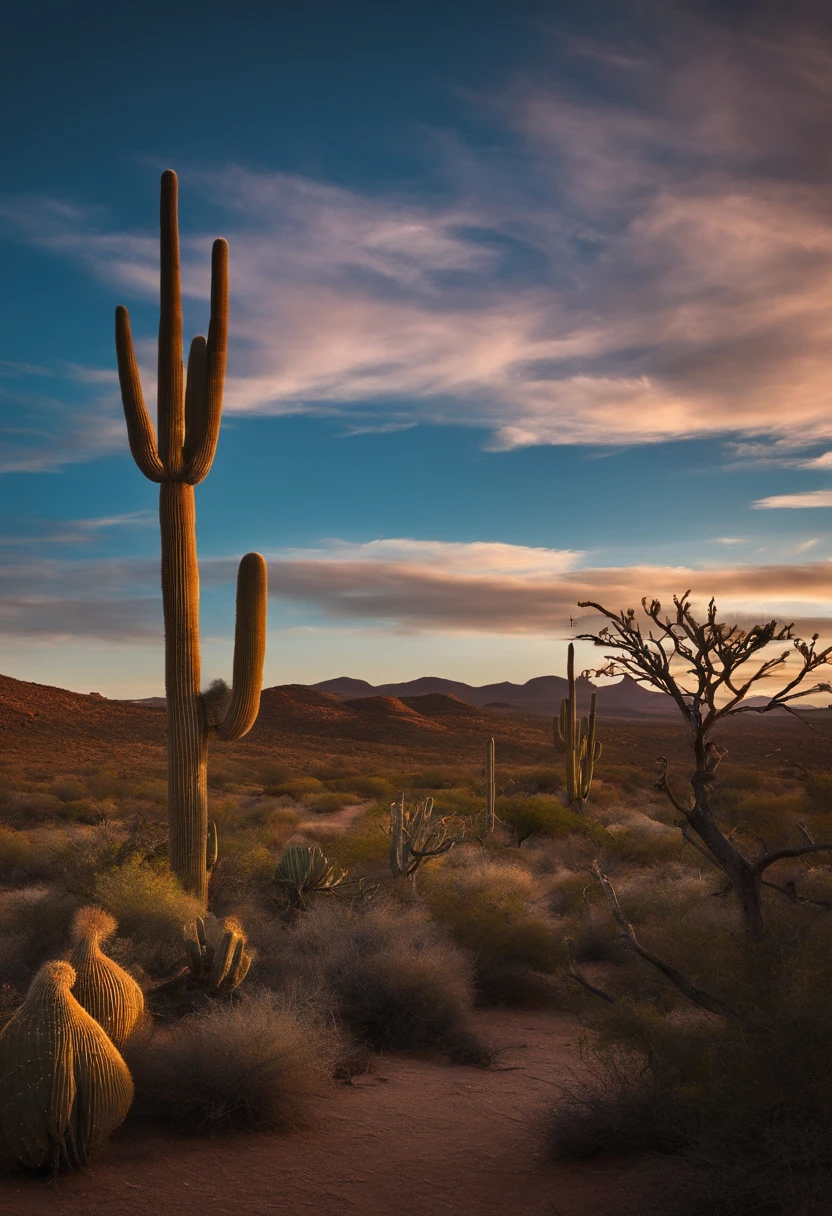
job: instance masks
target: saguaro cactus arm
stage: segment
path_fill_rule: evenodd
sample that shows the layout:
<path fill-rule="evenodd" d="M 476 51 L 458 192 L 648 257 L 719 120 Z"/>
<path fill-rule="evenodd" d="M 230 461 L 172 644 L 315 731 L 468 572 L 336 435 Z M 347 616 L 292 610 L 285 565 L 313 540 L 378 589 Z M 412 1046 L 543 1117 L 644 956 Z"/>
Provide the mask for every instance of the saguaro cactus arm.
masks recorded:
<path fill-rule="evenodd" d="M 259 709 L 266 640 L 267 582 L 267 569 L 265 559 L 255 552 L 244 555 L 238 570 L 236 626 L 231 700 L 225 716 L 217 726 L 217 733 L 223 740 L 234 740 L 247 733 L 256 719 Z"/>
<path fill-rule="evenodd" d="M 161 183 L 160 218 L 161 276 L 159 337 L 158 346 L 158 450 L 169 478 L 179 481 L 183 466 L 185 433 L 184 388 L 184 371 L 182 361 L 182 319 L 180 273 L 180 252 L 178 226 L 178 182 L 175 173 L 169 170 L 162 174 Z"/>
<path fill-rule="evenodd" d="M 207 345 L 203 338 L 195 339 L 192 345 L 188 369 L 188 394 L 186 401 L 185 466 L 182 477 L 191 484 L 198 484 L 207 476 L 215 454 L 221 420 L 228 337 L 228 243 L 222 238 L 214 242 L 212 253 L 211 315 Z M 196 382 L 191 390 L 192 360 Z M 200 344 L 195 353 L 196 343 Z"/>
<path fill-rule="evenodd" d="M 115 332 L 119 379 L 131 453 L 138 467 L 150 481 L 159 483 L 164 479 L 165 471 L 159 456 L 153 424 L 146 408 L 133 344 L 128 310 L 123 305 L 116 308 L 116 323 Z"/>

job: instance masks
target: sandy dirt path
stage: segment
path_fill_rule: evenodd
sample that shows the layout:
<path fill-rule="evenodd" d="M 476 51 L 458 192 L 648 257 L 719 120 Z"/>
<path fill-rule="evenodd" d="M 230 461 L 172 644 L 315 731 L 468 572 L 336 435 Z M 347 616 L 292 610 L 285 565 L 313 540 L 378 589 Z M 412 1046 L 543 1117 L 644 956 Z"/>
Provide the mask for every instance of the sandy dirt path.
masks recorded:
<path fill-rule="evenodd" d="M 298 1216 L 313 1210 L 325 1216 L 428 1216 L 447 1212 L 475 1216 L 587 1216 L 591 1213 L 615 1213 L 627 1176 L 622 1167 L 607 1164 L 553 1165 L 544 1159 L 539 1122 L 553 1098 L 553 1084 L 575 1061 L 576 1024 L 565 1016 L 536 1012 L 501 1011 L 478 1015 L 482 1032 L 501 1052 L 496 1068 L 488 1071 L 401 1057 L 380 1058 L 377 1071 L 321 1099 L 318 1126 L 287 1137 L 241 1135 L 204 1140 L 124 1128 L 92 1171 L 62 1178 L 54 1189 L 39 1179 L 15 1177 L 0 1182 L 0 1212 L 15 1216 L 188 1216 Z"/>

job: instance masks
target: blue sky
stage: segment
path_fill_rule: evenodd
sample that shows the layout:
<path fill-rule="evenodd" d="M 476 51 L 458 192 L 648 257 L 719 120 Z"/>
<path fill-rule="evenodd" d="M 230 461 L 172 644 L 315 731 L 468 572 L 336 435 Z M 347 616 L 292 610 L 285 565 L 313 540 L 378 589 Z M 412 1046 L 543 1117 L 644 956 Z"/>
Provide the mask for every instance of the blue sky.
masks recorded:
<path fill-rule="evenodd" d="M 230 239 L 232 319 L 225 415 L 215 467 L 197 492 L 205 677 L 229 673 L 235 561 L 255 547 L 270 559 L 269 684 L 345 674 L 381 682 L 431 673 L 481 683 L 561 671 L 573 605 L 590 596 L 617 607 L 691 587 L 742 619 L 778 613 L 825 632 L 831 595 L 832 154 L 827 136 L 832 86 L 832 36 L 813 5 L 468 3 L 200 6 L 106 6 L 39 4 L 14 14 L 0 99 L 5 116 L 0 228 L 5 276 L 0 334 L 1 671 L 22 678 L 124 696 L 159 693 L 162 680 L 156 494 L 128 455 L 114 369 L 113 308 L 129 305 L 148 397 L 152 401 L 158 280 L 158 174 L 178 170 L 187 334 L 205 331 L 210 240 Z"/>

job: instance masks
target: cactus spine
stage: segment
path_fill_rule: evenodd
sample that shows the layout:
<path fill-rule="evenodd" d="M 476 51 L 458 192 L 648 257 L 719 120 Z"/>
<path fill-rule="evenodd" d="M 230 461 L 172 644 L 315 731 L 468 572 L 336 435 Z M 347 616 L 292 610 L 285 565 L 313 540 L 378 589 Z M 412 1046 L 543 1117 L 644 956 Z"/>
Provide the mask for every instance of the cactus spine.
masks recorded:
<path fill-rule="evenodd" d="M 34 1169 L 83 1166 L 90 1161 L 110 1133 L 123 1122 L 133 1098 L 133 1082 L 125 1062 L 100 1025 L 86 1012 L 70 993 L 76 974 L 70 963 L 58 961 L 44 964 L 36 975 L 23 1004 L 0 1035 L 0 1150 L 19 1164 Z"/>
<path fill-rule="evenodd" d="M 495 764 L 495 741 L 493 737 L 486 743 L 486 758 L 485 762 L 486 778 L 486 793 L 485 832 L 492 832 L 496 824 L 496 787 Z"/>
<path fill-rule="evenodd" d="M 144 1001 L 142 990 L 131 976 L 100 950 L 100 943 L 114 934 L 117 926 L 113 918 L 101 908 L 91 906 L 80 909 L 75 916 L 72 934 L 75 945 L 69 959 L 76 973 L 74 995 L 78 1002 L 101 1026 L 118 1049 L 122 1048 L 143 1015 Z"/>
<path fill-rule="evenodd" d="M 568 697 L 561 702 L 560 714 L 554 721 L 554 742 L 557 749 L 565 754 L 567 802 L 574 811 L 582 812 L 589 796 L 595 765 L 601 754 L 601 744 L 596 739 L 596 693 L 592 692 L 589 717 L 578 718 L 577 709 L 576 683 L 574 669 L 574 645 L 570 643 L 568 649 L 567 675 L 569 686 Z"/>
<path fill-rule="evenodd" d="M 246 553 L 239 565 L 232 693 L 222 715 L 200 694 L 199 583 L 196 548 L 194 487 L 208 474 L 215 453 L 221 417 L 228 328 L 228 243 L 216 240 L 212 251 L 211 314 L 208 338 L 194 337 L 188 360 L 187 384 L 183 374 L 177 177 L 167 170 L 161 181 L 161 280 L 158 361 L 158 440 L 144 402 L 127 309 L 116 309 L 116 343 L 120 383 L 130 448 L 139 469 L 152 481 L 160 484 L 160 506 L 162 586 L 165 629 L 165 679 L 167 704 L 169 834 L 171 866 L 185 887 L 205 903 L 207 899 L 207 751 L 210 731 L 227 740 L 238 739 L 252 727 L 259 709 L 266 631 L 267 572 L 264 560 L 259 553 Z"/>

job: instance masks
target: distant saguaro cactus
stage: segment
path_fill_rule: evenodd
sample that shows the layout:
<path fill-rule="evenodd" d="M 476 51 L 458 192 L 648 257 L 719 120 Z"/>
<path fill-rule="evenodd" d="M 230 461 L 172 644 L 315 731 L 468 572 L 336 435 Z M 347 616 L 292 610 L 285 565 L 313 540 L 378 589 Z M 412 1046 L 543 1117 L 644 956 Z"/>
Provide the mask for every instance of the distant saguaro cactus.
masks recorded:
<path fill-rule="evenodd" d="M 78 1002 L 102 1027 L 117 1048 L 123 1047 L 144 1013 L 144 997 L 141 989 L 134 979 L 116 963 L 102 952 L 100 944 L 112 935 L 117 927 L 115 920 L 103 909 L 88 905 L 77 912 L 73 924 L 72 934 L 75 945 L 69 959 L 76 972 L 74 995 Z"/>
<path fill-rule="evenodd" d="M 568 649 L 567 675 L 569 684 L 568 698 L 562 700 L 559 717 L 554 718 L 554 742 L 557 749 L 565 754 L 566 784 L 567 800 L 574 811 L 582 812 L 589 796 L 595 765 L 601 754 L 601 744 L 596 739 L 596 693 L 592 692 L 589 716 L 578 719 L 576 685 L 574 670 L 574 645 L 570 643 Z"/>
<path fill-rule="evenodd" d="M 484 828 L 487 833 L 493 831 L 496 825 L 496 771 L 495 740 L 492 736 L 486 744 L 485 774 L 486 782 L 486 800 Z"/>
<path fill-rule="evenodd" d="M 191 344 L 185 384 L 182 359 L 182 319 L 176 174 L 166 170 L 161 180 L 161 295 L 158 358 L 158 441 L 144 401 L 126 307 L 116 309 L 116 343 L 120 384 L 131 452 L 140 470 L 152 481 L 159 483 L 167 709 L 169 834 L 171 866 L 186 887 L 205 903 L 207 899 L 207 753 L 209 732 L 229 741 L 241 737 L 253 726 L 259 708 L 266 635 L 267 570 L 259 553 L 247 553 L 240 562 L 237 585 L 237 609 L 232 690 L 219 706 L 215 695 L 203 696 L 200 691 L 199 582 L 196 548 L 194 487 L 208 475 L 215 453 L 221 419 L 228 327 L 228 247 L 225 240 L 215 240 L 212 253 L 211 314 L 208 338 L 196 337 Z"/>
<path fill-rule="evenodd" d="M 109 1135 L 124 1120 L 133 1099 L 133 1082 L 125 1062 L 103 1029 L 75 999 L 70 991 L 76 977 L 73 967 L 65 961 L 46 962 L 34 977 L 25 1001 L 0 1035 L 0 1153 L 29 1168 L 77 1168 L 89 1162 Z"/>

